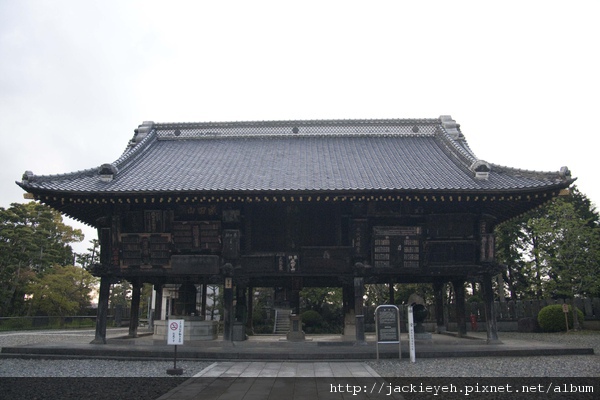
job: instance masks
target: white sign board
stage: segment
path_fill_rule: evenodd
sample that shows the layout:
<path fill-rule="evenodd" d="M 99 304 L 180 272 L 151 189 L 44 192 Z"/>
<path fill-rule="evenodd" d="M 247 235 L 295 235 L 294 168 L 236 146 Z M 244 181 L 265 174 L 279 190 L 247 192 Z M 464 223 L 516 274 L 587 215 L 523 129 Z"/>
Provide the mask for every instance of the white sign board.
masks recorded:
<path fill-rule="evenodd" d="M 409 343 L 410 361 L 414 363 L 416 358 L 415 351 L 415 345 L 414 320 L 413 307 L 411 304 L 408 308 L 408 313 L 409 335 Z"/>
<path fill-rule="evenodd" d="M 184 339 L 184 320 L 168 320 L 167 327 L 167 345 L 183 345 Z"/>

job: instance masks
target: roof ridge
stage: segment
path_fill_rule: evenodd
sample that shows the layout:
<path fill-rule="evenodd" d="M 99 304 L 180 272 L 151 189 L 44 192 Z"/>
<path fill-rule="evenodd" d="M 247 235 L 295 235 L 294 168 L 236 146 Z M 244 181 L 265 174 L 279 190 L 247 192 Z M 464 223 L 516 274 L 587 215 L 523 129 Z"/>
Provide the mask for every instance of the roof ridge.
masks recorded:
<path fill-rule="evenodd" d="M 126 149 L 119 158 L 110 164 L 120 169 L 132 160 L 149 147 L 149 143 L 155 140 L 157 136 L 156 130 L 153 126 L 149 131 L 137 144 L 133 138 Z"/>
<path fill-rule="evenodd" d="M 548 171 L 532 170 L 507 166 L 493 163 L 489 163 L 490 166 L 493 167 L 496 172 L 503 172 L 510 171 L 514 172 L 521 173 L 525 176 L 534 177 L 538 178 L 545 174 L 547 179 L 549 174 L 556 179 L 563 180 L 571 180 L 571 171 L 565 166 L 561 167 L 558 171 Z"/>
<path fill-rule="evenodd" d="M 480 160 L 469 147 L 466 141 L 465 137 L 460 129 L 460 125 L 455 122 L 450 116 L 440 116 L 439 137 L 448 148 L 449 152 L 461 161 L 463 161 L 463 165 L 469 168 L 474 163 Z"/>
<path fill-rule="evenodd" d="M 21 182 L 17 181 L 16 183 L 21 186 L 24 181 L 30 182 L 47 182 L 59 179 L 70 178 L 78 178 L 86 176 L 92 176 L 98 173 L 99 167 L 95 167 L 71 172 L 58 174 L 40 175 L 36 175 L 31 171 L 27 171 L 23 174 Z"/>
<path fill-rule="evenodd" d="M 227 128 L 240 127 L 260 127 L 287 126 L 293 124 L 301 126 L 336 126 L 359 125 L 383 125 L 387 124 L 396 125 L 406 125 L 418 123 L 431 125 L 440 124 L 440 118 L 416 118 L 414 119 L 322 119 L 300 120 L 265 120 L 243 121 L 218 121 L 196 122 L 158 122 L 153 125 L 158 129 L 181 128 L 192 128 L 196 127 L 200 128 L 211 127 Z"/>
<path fill-rule="evenodd" d="M 441 119 L 373 119 L 371 120 L 303 120 L 269 121 L 227 122 L 177 123 L 157 123 L 153 126 L 158 132 L 159 139 L 167 139 L 171 140 L 182 139 L 217 138 L 234 137 L 238 138 L 261 137 L 326 137 L 393 136 L 428 136 L 435 135 Z"/>

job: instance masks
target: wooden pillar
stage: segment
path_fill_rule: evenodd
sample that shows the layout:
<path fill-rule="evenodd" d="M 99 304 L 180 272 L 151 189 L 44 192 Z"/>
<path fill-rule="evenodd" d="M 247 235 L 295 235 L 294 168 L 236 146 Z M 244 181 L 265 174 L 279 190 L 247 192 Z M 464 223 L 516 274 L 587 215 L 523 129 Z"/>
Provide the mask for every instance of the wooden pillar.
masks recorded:
<path fill-rule="evenodd" d="M 344 318 L 344 324 L 343 337 L 345 341 L 356 341 L 356 330 L 355 323 L 356 325 L 355 312 L 355 305 L 354 286 L 352 285 L 344 284 L 342 287 L 343 308 Z"/>
<path fill-rule="evenodd" d="M 456 310 L 457 330 L 460 337 L 465 336 L 467 331 L 466 318 L 465 297 L 464 280 L 460 279 L 452 281 L 453 286 L 455 294 Z"/>
<path fill-rule="evenodd" d="M 154 287 L 155 293 L 154 316 L 154 320 L 161 320 L 162 318 L 162 313 L 163 291 L 163 285 L 161 284 L 155 284 Z"/>
<path fill-rule="evenodd" d="M 99 297 L 97 312 L 96 325 L 95 337 L 91 343 L 94 344 L 106 344 L 106 333 L 108 309 L 108 305 L 110 292 L 111 280 L 108 276 L 102 276 L 100 280 Z"/>
<path fill-rule="evenodd" d="M 395 283 L 391 282 L 388 284 L 389 296 L 389 304 L 394 305 L 395 303 L 395 293 L 394 284 Z"/>
<path fill-rule="evenodd" d="M 355 317 L 356 321 L 355 325 L 356 333 L 356 344 L 365 344 L 365 332 L 363 299 L 364 293 L 364 277 L 354 277 L 354 301 Z"/>
<path fill-rule="evenodd" d="M 225 277 L 223 299 L 224 304 L 223 327 L 223 341 L 233 341 L 233 332 L 232 334 L 234 313 L 233 306 L 233 277 Z"/>
<path fill-rule="evenodd" d="M 291 303 L 292 313 L 296 315 L 300 315 L 300 290 L 294 290 L 294 288 L 291 292 Z"/>
<path fill-rule="evenodd" d="M 494 304 L 494 296 L 492 284 L 492 276 L 488 274 L 483 276 L 483 290 L 484 304 L 486 324 L 487 340 L 488 344 L 494 344 L 501 343 L 498 337 L 496 317 L 495 309 Z"/>
<path fill-rule="evenodd" d="M 433 285 L 435 304 L 436 331 L 436 332 L 441 333 L 446 332 L 446 327 L 444 317 L 444 302 L 443 293 L 444 283 L 440 282 L 434 282 Z"/>
<path fill-rule="evenodd" d="M 249 286 L 247 294 L 247 314 L 246 327 L 248 332 L 253 333 L 253 288 Z"/>
<path fill-rule="evenodd" d="M 235 316 L 235 322 L 245 322 L 246 312 L 246 287 L 238 284 L 236 286 L 236 293 Z"/>
<path fill-rule="evenodd" d="M 130 316 L 129 323 L 129 332 L 128 337 L 133 338 L 137 337 L 137 330 L 139 323 L 139 312 L 141 293 L 141 284 L 139 280 L 134 280 L 132 283 L 132 295 Z"/>
<path fill-rule="evenodd" d="M 303 286 L 302 277 L 292 277 L 291 288 L 291 301 L 292 313 L 296 315 L 300 315 L 300 292 Z"/>
<path fill-rule="evenodd" d="M 207 297 L 207 285 L 205 281 L 202 283 L 201 304 L 201 311 L 200 313 L 204 321 L 205 319 L 206 321 Z"/>

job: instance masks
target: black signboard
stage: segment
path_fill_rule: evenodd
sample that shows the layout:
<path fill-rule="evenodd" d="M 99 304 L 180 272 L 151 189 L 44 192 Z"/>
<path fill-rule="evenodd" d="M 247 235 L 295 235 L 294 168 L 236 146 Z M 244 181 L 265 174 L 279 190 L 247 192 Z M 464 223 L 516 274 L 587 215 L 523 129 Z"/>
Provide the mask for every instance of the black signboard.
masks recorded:
<path fill-rule="evenodd" d="M 377 307 L 376 312 L 377 341 L 381 343 L 396 343 L 400 341 L 399 322 L 399 315 L 398 308 L 393 305 L 383 305 Z"/>
<path fill-rule="evenodd" d="M 401 357 L 400 334 L 400 325 L 399 310 L 397 306 L 393 305 L 381 305 L 376 308 L 375 313 L 376 335 L 377 340 L 376 345 L 377 359 L 379 359 L 379 343 L 397 343 L 398 347 L 399 357 Z"/>

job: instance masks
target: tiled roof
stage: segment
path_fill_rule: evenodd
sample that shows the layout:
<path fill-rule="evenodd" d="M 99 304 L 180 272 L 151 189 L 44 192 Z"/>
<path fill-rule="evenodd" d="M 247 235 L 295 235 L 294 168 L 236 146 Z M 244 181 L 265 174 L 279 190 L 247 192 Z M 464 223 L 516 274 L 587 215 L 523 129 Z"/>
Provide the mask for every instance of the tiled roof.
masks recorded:
<path fill-rule="evenodd" d="M 41 191 L 76 193 L 141 193 L 179 192 L 338 191 L 407 190 L 430 191 L 501 191 L 566 186 L 571 180 L 567 169 L 557 172 L 533 172 L 501 167 L 478 160 L 469 148 L 457 124 L 449 116 L 436 119 L 410 120 L 361 120 L 198 123 L 165 124 L 148 122 L 140 126 L 121 157 L 113 163 L 83 171 L 59 175 L 37 176 L 28 172 L 18 184 L 28 191 Z M 476 169 L 483 172 L 476 178 Z"/>

